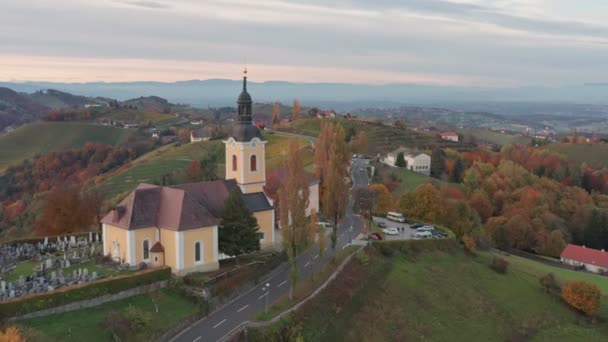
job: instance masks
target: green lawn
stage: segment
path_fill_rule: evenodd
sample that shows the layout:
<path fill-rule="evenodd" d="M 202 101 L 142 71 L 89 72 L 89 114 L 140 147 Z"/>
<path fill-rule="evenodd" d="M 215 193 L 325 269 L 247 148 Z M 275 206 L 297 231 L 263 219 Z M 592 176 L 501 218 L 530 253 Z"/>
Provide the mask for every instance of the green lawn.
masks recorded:
<path fill-rule="evenodd" d="M 455 187 L 461 189 L 463 185 L 456 183 L 451 183 L 427 176 L 402 168 L 395 168 L 383 165 L 375 172 L 380 172 L 381 179 L 386 175 L 395 174 L 400 185 L 394 189 L 392 193 L 395 195 L 400 195 L 415 190 L 420 185 L 426 182 L 431 182 L 443 186 Z"/>
<path fill-rule="evenodd" d="M 603 167 L 608 166 L 608 144 L 572 144 L 559 143 L 548 145 L 542 148 L 561 154 L 569 161 L 579 164 L 586 163 L 590 166 L 595 167 Z"/>
<path fill-rule="evenodd" d="M 517 136 L 510 134 L 505 134 L 498 132 L 491 131 L 486 129 L 479 128 L 479 129 L 460 130 L 460 133 L 465 134 L 469 133 L 476 137 L 477 139 L 498 145 L 517 144 L 528 144 L 531 142 L 531 138 L 522 136 Z"/>
<path fill-rule="evenodd" d="M 102 323 L 105 316 L 112 310 L 121 311 L 132 305 L 152 314 L 153 319 L 149 327 L 144 334 L 133 339 L 139 341 L 149 341 L 151 336 L 155 336 L 180 322 L 184 319 L 194 314 L 197 310 L 196 305 L 186 298 L 169 289 L 162 290 L 164 297 L 159 304 L 159 313 L 155 313 L 155 307 L 149 295 L 141 295 L 132 297 L 119 301 L 104 304 L 96 307 L 22 321 L 17 323 L 27 328 L 32 329 L 38 340 L 43 341 L 85 341 L 89 342 L 102 341 L 112 341 L 111 336 L 103 330 Z M 67 329 L 71 330 L 71 337 L 70 337 Z"/>
<path fill-rule="evenodd" d="M 345 277 L 337 279 L 334 286 L 326 290 L 312 302 L 306 305 L 287 323 L 283 322 L 260 332 L 252 331 L 253 340 L 277 341 L 277 332 L 289 325 L 292 332 L 300 331 L 305 341 L 417 341 L 421 340 L 444 341 L 605 341 L 608 335 L 608 327 L 603 320 L 608 319 L 606 310 L 602 311 L 599 323 L 592 324 L 583 316 L 567 307 L 561 300 L 544 293 L 541 288 L 536 274 L 525 267 L 521 269 L 514 265 L 505 275 L 499 274 L 488 267 L 492 256 L 485 254 L 475 257 L 467 256 L 459 249 L 454 252 L 427 251 L 409 256 L 397 255 L 386 257 L 377 252 L 372 254 L 365 273 L 356 270 L 358 266 L 345 272 Z M 608 305 L 604 299 L 604 309 Z"/>
<path fill-rule="evenodd" d="M 60 150 L 81 147 L 87 142 L 99 142 L 117 145 L 125 142 L 132 131 L 125 129 L 114 127 L 110 127 L 79 123 L 60 123 L 39 122 L 25 125 L 8 134 L 0 136 L 0 173 L 9 166 L 19 163 L 21 161 L 52 150 Z"/>
<path fill-rule="evenodd" d="M 599 287 L 604 296 L 608 297 L 608 277 L 604 277 L 586 272 L 580 272 L 572 270 L 555 267 L 528 259 L 514 255 L 510 255 L 508 256 L 503 256 L 510 262 L 511 266 L 521 272 L 525 272 L 537 277 L 541 277 L 548 273 L 553 273 L 561 282 L 576 280 L 585 281 L 594 284 Z M 499 255 L 496 253 L 492 253 L 492 255 Z"/>

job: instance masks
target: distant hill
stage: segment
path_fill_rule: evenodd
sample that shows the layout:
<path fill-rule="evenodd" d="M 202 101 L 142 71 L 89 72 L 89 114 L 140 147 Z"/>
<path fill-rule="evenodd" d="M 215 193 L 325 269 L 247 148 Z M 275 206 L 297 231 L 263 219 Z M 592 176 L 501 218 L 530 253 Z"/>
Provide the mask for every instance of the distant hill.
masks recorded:
<path fill-rule="evenodd" d="M 24 123 L 35 119 L 45 114 L 48 110 L 48 108 L 32 100 L 29 95 L 16 92 L 8 88 L 0 87 L 0 131 L 10 125 Z"/>
<path fill-rule="evenodd" d="M 28 95 L 31 100 L 41 105 L 42 106 L 54 109 L 79 106 L 83 106 L 93 101 L 91 99 L 83 96 L 79 96 L 52 89 L 38 91 Z"/>
<path fill-rule="evenodd" d="M 500 108 L 500 114 L 513 112 L 510 108 L 512 102 L 524 104 L 523 108 L 528 108 L 527 103 L 553 103 L 559 106 L 563 104 L 608 104 L 605 86 L 580 85 L 548 87 L 515 87 L 511 88 L 459 86 L 442 86 L 411 84 L 385 84 L 381 85 L 329 83 L 254 82 L 255 76 L 248 82 L 248 88 L 254 100 L 260 102 L 271 102 L 278 101 L 289 103 L 295 98 L 301 99 L 303 105 L 315 105 L 344 110 L 362 107 L 407 104 L 442 105 L 453 104 L 470 110 L 498 112 L 492 108 Z M 83 83 L 56 83 L 44 82 L 0 83 L 0 86 L 6 86 L 24 92 L 31 92 L 43 89 L 55 89 L 85 96 L 101 96 L 122 100 L 152 95 L 160 96 L 174 103 L 186 103 L 203 107 L 234 105 L 241 87 L 241 80 L 211 79 L 207 80 L 195 80 L 166 83 L 160 82 L 134 82 L 112 83 L 99 82 Z"/>
<path fill-rule="evenodd" d="M 121 102 L 121 106 L 133 107 L 133 109 L 143 110 L 144 111 L 149 112 L 168 113 L 170 110 L 172 105 L 166 99 L 156 96 L 149 96 L 147 97 L 142 97 L 131 99 Z"/>
<path fill-rule="evenodd" d="M 87 142 L 101 142 L 114 145 L 120 144 L 126 141 L 131 131 L 122 128 L 99 126 L 90 124 L 76 123 L 59 123 L 39 122 L 21 126 L 13 132 L 0 136 L 0 172 L 4 171 L 7 167 L 18 163 L 25 159 L 31 158 L 37 155 L 53 150 L 60 150 L 82 146 Z"/>

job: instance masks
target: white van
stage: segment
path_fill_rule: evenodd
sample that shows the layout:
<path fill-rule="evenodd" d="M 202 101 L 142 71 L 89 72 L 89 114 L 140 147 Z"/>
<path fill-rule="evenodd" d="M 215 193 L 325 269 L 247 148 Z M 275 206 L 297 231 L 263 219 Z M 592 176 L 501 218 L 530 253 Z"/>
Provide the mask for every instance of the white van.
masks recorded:
<path fill-rule="evenodd" d="M 388 212 L 386 218 L 389 220 L 403 223 L 405 220 L 404 216 L 402 214 L 395 212 Z"/>
<path fill-rule="evenodd" d="M 416 232 L 414 235 L 414 239 L 424 239 L 431 238 L 432 236 L 431 232 L 427 231 L 423 231 L 421 232 Z"/>
<path fill-rule="evenodd" d="M 425 225 L 416 229 L 418 231 L 431 231 L 435 229 L 434 226 L 430 225 Z"/>

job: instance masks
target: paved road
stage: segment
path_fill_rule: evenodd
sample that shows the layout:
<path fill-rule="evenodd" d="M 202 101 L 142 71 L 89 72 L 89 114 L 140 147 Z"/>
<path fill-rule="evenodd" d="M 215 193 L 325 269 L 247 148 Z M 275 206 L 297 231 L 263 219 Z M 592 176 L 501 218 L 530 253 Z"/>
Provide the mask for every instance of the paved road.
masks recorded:
<path fill-rule="evenodd" d="M 270 304 L 275 300 L 289 291 L 288 267 L 283 267 L 283 269 L 266 282 L 258 285 L 242 295 L 180 333 L 171 341 L 184 342 L 196 342 L 217 341 L 226 335 L 236 327 L 247 320 L 254 320 L 257 314 L 265 309 L 266 303 Z M 298 257 L 297 264 L 300 280 L 308 279 L 312 271 L 318 272 L 332 259 L 331 244 L 327 236 L 328 240 L 326 244 L 327 248 L 323 255 L 319 255 L 316 245 L 304 252 Z M 362 226 L 360 219 L 352 212 L 352 200 L 349 201 L 344 220 L 338 227 L 337 251 L 341 249 L 357 236 L 361 230 Z M 355 185 L 368 185 L 368 179 L 362 161 L 356 161 L 351 167 L 351 175 Z M 265 290 L 266 284 L 270 284 L 269 290 Z M 363 172 L 358 170 L 362 168 Z"/>

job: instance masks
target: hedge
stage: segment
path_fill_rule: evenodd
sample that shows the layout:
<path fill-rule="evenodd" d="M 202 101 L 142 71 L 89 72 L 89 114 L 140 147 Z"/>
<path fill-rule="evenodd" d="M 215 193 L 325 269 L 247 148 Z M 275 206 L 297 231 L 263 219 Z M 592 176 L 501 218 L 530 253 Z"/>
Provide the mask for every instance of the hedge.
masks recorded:
<path fill-rule="evenodd" d="M 74 302 L 91 299 L 104 295 L 115 294 L 136 287 L 170 279 L 172 270 L 168 267 L 157 269 L 150 269 L 131 274 L 113 277 L 60 289 L 52 292 L 36 294 L 28 296 L 16 298 L 8 301 L 0 302 L 0 319 L 4 319 L 50 308 L 65 305 Z"/>
<path fill-rule="evenodd" d="M 457 241 L 453 239 L 426 239 L 424 240 L 390 240 L 374 241 L 372 245 L 374 247 L 385 256 L 391 256 L 397 253 L 408 256 L 413 256 L 428 251 L 441 251 L 450 253 L 456 250 L 459 246 Z"/>

